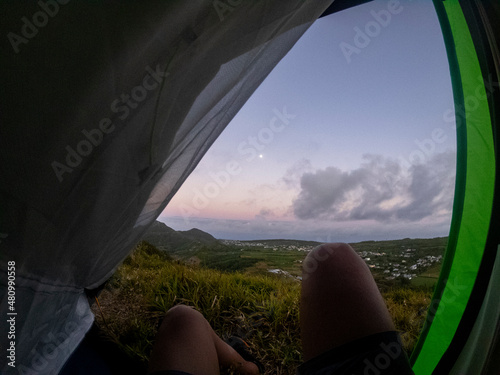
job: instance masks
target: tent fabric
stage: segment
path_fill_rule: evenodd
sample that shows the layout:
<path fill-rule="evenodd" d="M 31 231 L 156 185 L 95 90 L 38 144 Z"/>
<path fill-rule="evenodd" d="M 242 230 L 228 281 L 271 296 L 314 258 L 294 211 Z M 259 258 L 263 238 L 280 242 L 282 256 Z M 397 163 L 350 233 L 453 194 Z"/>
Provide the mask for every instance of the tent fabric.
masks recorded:
<path fill-rule="evenodd" d="M 494 265 L 493 276 L 488 287 L 486 296 L 479 315 L 475 322 L 473 329 L 460 356 L 456 360 L 449 374 L 491 374 L 495 372 L 486 370 L 487 366 L 492 362 L 490 366 L 494 364 L 496 365 L 490 369 L 499 369 L 499 359 L 498 354 L 494 352 L 495 345 L 498 345 L 498 340 L 500 317 L 500 293 L 498 293 L 498 285 L 500 285 L 500 261 L 497 260 Z M 497 259 L 500 258 L 500 245 L 497 252 Z"/>
<path fill-rule="evenodd" d="M 493 207 L 483 256 L 477 278 L 468 304 L 451 344 L 442 358 L 439 366 L 436 370 L 446 370 L 453 374 L 472 373 L 482 373 L 487 374 L 498 372 L 498 347 L 500 312 L 493 296 L 499 294 L 498 271 L 500 260 L 498 254 L 498 247 L 500 243 L 500 234 L 498 230 L 500 226 L 500 176 L 499 167 L 491 168 L 489 173 L 495 180 L 495 189 L 493 195 Z M 499 154 L 500 135 L 498 129 L 500 122 L 500 93 L 498 89 L 500 62 L 500 56 L 499 52 L 500 42 L 498 19 L 500 15 L 500 3 L 493 1 L 477 1 L 471 2 L 461 0 L 460 5 L 464 12 L 474 44 L 486 89 L 492 129 L 495 155 L 497 163 L 500 159 Z"/>
<path fill-rule="evenodd" d="M 22 374 L 56 374 L 92 324 L 93 319 L 84 290 L 95 288 L 107 280 L 165 206 L 220 133 L 270 71 L 332 1 L 220 1 L 82 2 L 43 0 L 39 2 L 2 2 L 0 6 L 1 50 L 0 179 L 0 284 L 6 289 L 8 262 L 15 262 L 16 299 L 15 304 L 15 367 Z M 2 293 L 1 312 L 4 318 L 9 308 L 7 293 Z M 2 354 L 0 364 L 3 373 L 13 369 Z M 2 334 L 1 349 L 8 348 L 11 343 Z"/>
<path fill-rule="evenodd" d="M 497 227 L 500 225 L 498 207 L 499 190 L 496 163 L 498 151 L 499 96 L 491 82 L 498 82 L 498 57 L 495 63 L 494 51 L 498 49 L 498 36 L 491 32 L 491 22 L 480 14 L 486 15 L 483 6 L 490 7 L 493 2 L 461 1 L 434 1 L 445 38 L 452 77 L 457 125 L 457 176 L 453 217 L 448 246 L 439 281 L 431 305 L 426 323 L 412 358 L 415 374 L 482 373 L 490 365 L 491 353 L 495 345 L 495 335 L 484 335 L 479 343 L 477 334 L 484 333 L 486 323 L 497 325 L 499 312 L 493 295 L 498 295 L 498 284 L 493 281 L 498 278 L 498 263 L 497 250 L 500 240 Z M 490 12 L 491 19 L 498 19 L 498 12 Z"/>

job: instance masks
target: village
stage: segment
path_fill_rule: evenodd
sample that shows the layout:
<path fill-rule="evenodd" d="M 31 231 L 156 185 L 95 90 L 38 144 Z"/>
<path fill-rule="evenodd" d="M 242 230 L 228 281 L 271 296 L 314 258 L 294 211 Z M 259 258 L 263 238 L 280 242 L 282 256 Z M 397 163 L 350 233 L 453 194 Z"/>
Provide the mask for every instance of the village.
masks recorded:
<path fill-rule="evenodd" d="M 383 274 L 385 279 L 392 280 L 402 278 L 410 280 L 436 264 L 441 263 L 442 259 L 442 255 L 435 255 L 423 254 L 415 248 L 401 246 L 400 249 L 393 249 L 385 251 L 379 249 L 375 250 L 357 250 L 358 245 L 353 247 L 364 260 L 371 269 L 375 272 Z M 283 241 L 280 244 L 277 240 L 271 241 L 264 240 L 260 241 L 220 240 L 220 241 L 226 245 L 237 247 L 243 252 L 250 249 L 260 249 L 273 252 L 282 251 L 309 252 L 313 247 L 309 244 L 303 244 L 293 241 Z M 277 268 L 273 268 L 268 271 L 277 274 L 288 275 L 288 272 Z M 301 263 L 301 259 L 296 262 Z"/>
<path fill-rule="evenodd" d="M 376 252 L 364 251 L 359 253 L 369 267 L 386 275 L 386 279 L 391 280 L 398 278 L 412 279 L 433 265 L 442 261 L 442 255 L 426 255 L 420 258 L 416 254 L 416 249 L 408 248 L 396 254 L 392 253 L 389 257 L 385 252 Z"/>

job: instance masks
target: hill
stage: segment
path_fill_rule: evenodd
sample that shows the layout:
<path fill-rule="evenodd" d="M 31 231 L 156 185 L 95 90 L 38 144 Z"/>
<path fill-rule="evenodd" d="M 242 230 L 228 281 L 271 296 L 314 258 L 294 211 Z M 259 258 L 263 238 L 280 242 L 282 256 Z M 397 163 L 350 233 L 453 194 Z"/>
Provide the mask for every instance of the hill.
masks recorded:
<path fill-rule="evenodd" d="M 234 240 L 218 240 L 211 235 L 201 230 L 194 228 L 187 231 L 176 231 L 161 222 L 155 222 L 143 239 L 177 259 L 188 263 L 222 271 L 239 271 L 254 274 L 264 274 L 270 272 L 286 274 L 295 277 L 300 277 L 301 273 L 302 262 L 308 251 L 319 245 L 320 242 L 283 239 L 242 241 Z M 403 279 L 414 283 L 432 286 L 437 280 L 448 238 L 444 237 L 428 239 L 414 239 L 406 238 L 397 240 L 375 241 L 366 241 L 350 244 L 366 262 L 378 279 L 387 281 Z M 422 275 L 430 269 L 438 270 L 430 275 Z"/>
<path fill-rule="evenodd" d="M 206 244 L 210 244 L 219 243 L 219 242 L 216 238 L 209 234 L 208 233 L 196 228 L 193 228 L 187 231 L 182 231 L 176 232 L 186 237 L 198 242 Z"/>
<path fill-rule="evenodd" d="M 162 222 L 156 221 L 150 228 L 147 233 L 143 236 L 142 240 L 150 243 L 159 249 L 171 253 L 178 253 L 187 252 L 192 253 L 193 249 L 199 248 L 205 245 L 221 245 L 221 243 L 211 235 L 197 228 L 193 228 L 187 231 L 176 231 Z"/>

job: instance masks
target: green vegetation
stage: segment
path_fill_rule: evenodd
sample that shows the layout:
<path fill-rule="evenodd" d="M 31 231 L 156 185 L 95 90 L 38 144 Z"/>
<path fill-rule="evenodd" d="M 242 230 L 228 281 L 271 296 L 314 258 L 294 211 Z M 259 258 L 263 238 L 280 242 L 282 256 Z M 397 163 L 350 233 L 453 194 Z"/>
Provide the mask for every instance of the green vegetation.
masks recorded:
<path fill-rule="evenodd" d="M 303 259 L 305 255 L 304 251 L 282 249 L 276 251 L 265 246 L 247 247 L 225 246 L 219 245 L 219 247 L 209 246 L 204 246 L 195 252 L 195 256 L 200 259 L 201 266 L 227 272 L 239 271 L 252 274 L 258 274 L 267 273 L 268 269 L 280 269 L 287 271 L 296 276 L 301 274 L 299 259 Z M 186 259 L 186 256 L 179 259 Z"/>
<path fill-rule="evenodd" d="M 412 279 L 412 284 L 416 286 L 426 286 L 433 287 L 437 283 L 441 269 L 441 265 L 440 263 L 432 266 L 425 271 L 421 274 L 419 274 L 416 278 Z"/>
<path fill-rule="evenodd" d="M 280 260 L 267 257 L 261 250 L 256 251 L 255 257 L 241 258 L 241 252 L 229 255 L 229 259 L 241 261 L 235 265 L 214 262 L 214 268 L 229 270 L 234 272 L 223 272 L 198 265 L 186 265 L 147 243 L 142 241 L 118 270 L 99 298 L 102 311 L 95 311 L 99 326 L 128 356 L 142 363 L 145 369 L 158 325 L 162 317 L 169 308 L 180 303 L 195 307 L 204 315 L 218 334 L 225 339 L 235 334 L 244 338 L 249 344 L 253 352 L 266 367 L 266 374 L 295 374 L 295 367 L 301 363 L 301 354 L 299 324 L 299 305 L 300 281 L 292 277 L 280 276 L 267 272 L 267 266 Z M 396 280 L 389 281 L 377 276 L 381 289 L 407 350 L 411 351 L 422 325 L 431 296 L 431 288 L 403 286 Z M 197 255 L 205 265 L 221 257 L 217 256 L 211 260 L 203 259 L 203 252 L 209 253 L 208 247 Z M 240 271 L 249 266 L 248 272 Z M 266 265 L 260 268 L 259 263 Z"/>

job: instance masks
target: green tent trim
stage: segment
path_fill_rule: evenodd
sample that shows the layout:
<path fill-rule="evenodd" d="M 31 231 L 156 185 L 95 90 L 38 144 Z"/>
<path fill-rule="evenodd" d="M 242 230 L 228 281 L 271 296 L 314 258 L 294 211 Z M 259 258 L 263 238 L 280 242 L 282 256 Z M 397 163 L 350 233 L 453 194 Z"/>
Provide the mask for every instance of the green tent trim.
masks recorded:
<path fill-rule="evenodd" d="M 442 29 L 449 61 L 454 96 L 457 131 L 457 173 L 454 206 L 448 246 L 439 279 L 422 333 L 412 356 L 414 374 L 448 373 L 449 368 L 443 373 L 443 358 L 454 340 L 467 308 L 471 302 L 473 291 L 485 253 L 494 199 L 495 179 L 495 148 L 492 128 L 492 119 L 488 100 L 491 95 L 487 90 L 483 81 L 488 75 L 483 72 L 471 33 L 461 5 L 458 0 L 448 1 L 435 0 L 434 3 Z"/>

